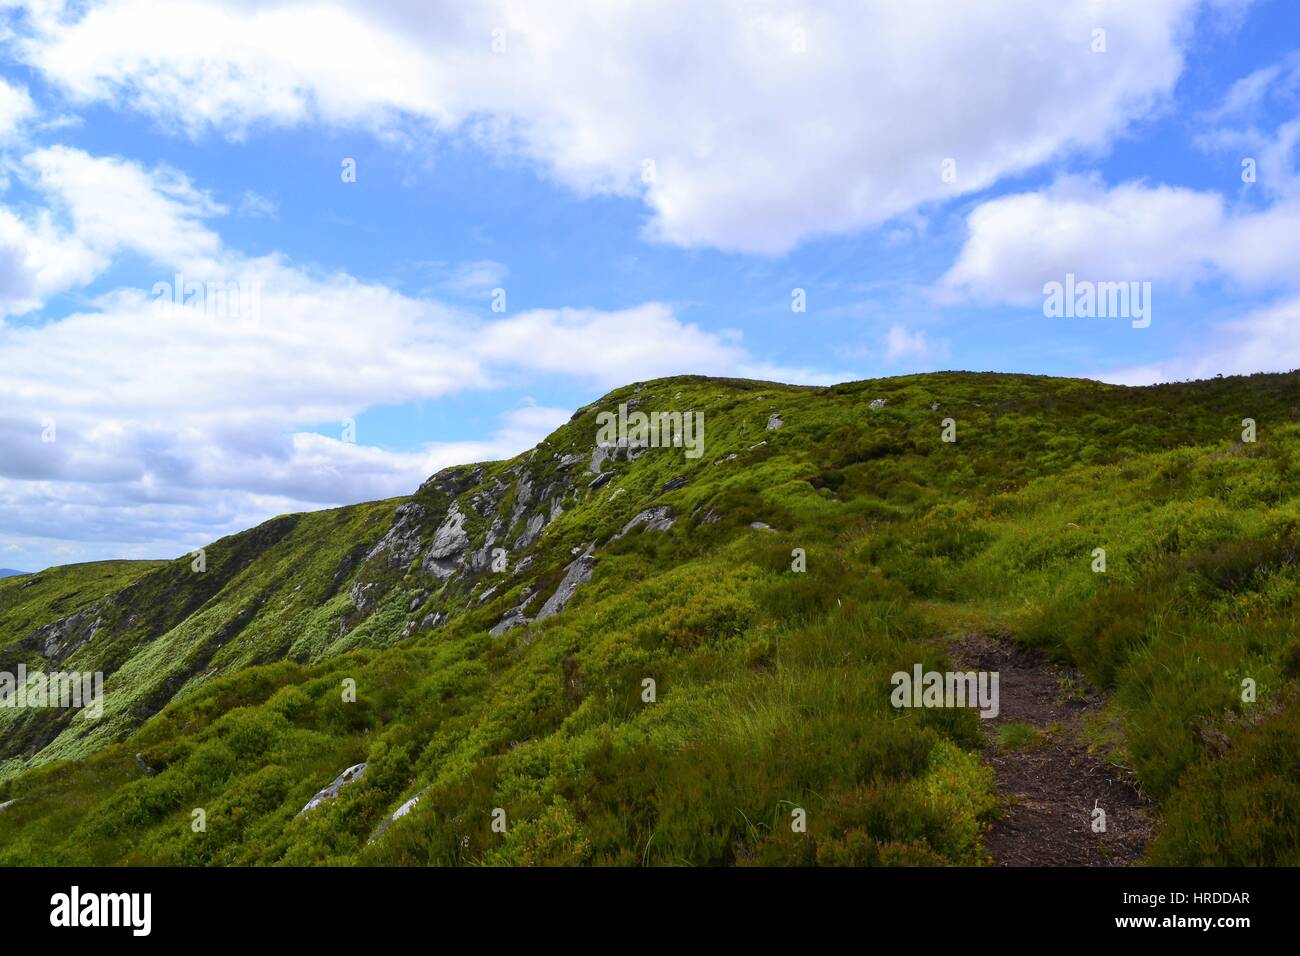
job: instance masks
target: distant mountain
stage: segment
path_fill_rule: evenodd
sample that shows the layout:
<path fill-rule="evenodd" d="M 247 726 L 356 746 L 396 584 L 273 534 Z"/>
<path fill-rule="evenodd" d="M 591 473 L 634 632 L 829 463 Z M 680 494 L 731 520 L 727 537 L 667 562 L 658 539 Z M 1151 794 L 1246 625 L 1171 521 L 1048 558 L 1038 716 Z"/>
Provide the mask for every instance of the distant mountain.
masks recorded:
<path fill-rule="evenodd" d="M 27 574 L 28 572 L 5 568 L 0 568 L 0 578 L 19 576 Z"/>

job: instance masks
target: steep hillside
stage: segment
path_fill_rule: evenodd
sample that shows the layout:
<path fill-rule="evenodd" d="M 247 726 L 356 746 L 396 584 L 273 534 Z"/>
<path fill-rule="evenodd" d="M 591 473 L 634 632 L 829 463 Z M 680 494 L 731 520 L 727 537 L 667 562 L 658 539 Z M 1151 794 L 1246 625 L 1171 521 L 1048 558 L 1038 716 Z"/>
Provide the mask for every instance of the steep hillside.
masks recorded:
<path fill-rule="evenodd" d="M 1135 389 L 1043 377 L 947 373 L 811 388 L 684 376 L 625 387 L 584 408 L 537 448 L 512 460 L 446 469 L 408 498 L 278 519 L 175 561 L 56 590 L 60 569 L 0 583 L 0 664 L 106 673 L 104 716 L 1 707 L 0 863 L 984 863 L 986 832 L 1002 810 L 973 710 L 892 708 L 891 673 L 952 666 L 954 638 L 981 634 L 1040 648 L 1105 693 L 1085 721 L 1089 745 L 1158 804 L 1151 858 L 1178 863 L 1300 861 L 1300 639 L 1295 626 L 1300 377 L 1293 373 Z M 598 413 L 702 412 L 704 450 L 600 443 Z M 1254 419 L 1258 440 L 1242 443 L 1244 418 Z M 1242 701 L 1242 679 L 1254 680 L 1256 700 Z M 12 603 L 27 580 L 31 607 Z"/>

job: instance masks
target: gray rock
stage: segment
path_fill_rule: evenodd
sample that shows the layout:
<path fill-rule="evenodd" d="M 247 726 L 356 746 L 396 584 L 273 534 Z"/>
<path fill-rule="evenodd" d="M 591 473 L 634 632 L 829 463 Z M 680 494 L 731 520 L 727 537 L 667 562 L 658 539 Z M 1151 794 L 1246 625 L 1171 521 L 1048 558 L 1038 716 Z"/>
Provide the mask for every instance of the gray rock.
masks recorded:
<path fill-rule="evenodd" d="M 686 485 L 688 482 L 687 476 L 678 476 L 671 479 L 664 484 L 661 489 L 661 493 L 676 490 Z"/>
<path fill-rule="evenodd" d="M 383 821 L 371 836 L 368 842 L 373 842 L 380 838 L 383 834 L 393 823 L 407 815 L 419 802 L 422 795 L 418 794 L 405 802 L 392 814 Z"/>
<path fill-rule="evenodd" d="M 444 559 L 460 553 L 469 545 L 469 538 L 464 529 L 465 516 L 460 510 L 458 502 L 453 502 L 444 519 L 435 533 L 433 543 L 428 553 L 428 557 L 434 559 Z"/>
<path fill-rule="evenodd" d="M 597 489 L 605 484 L 614 477 L 615 471 L 608 471 L 598 475 L 590 482 L 589 487 L 591 490 Z"/>
<path fill-rule="evenodd" d="M 368 583 L 358 582 L 350 589 L 349 596 L 357 610 L 362 612 L 366 611 L 374 596 L 372 592 L 379 586 L 374 582 Z"/>
<path fill-rule="evenodd" d="M 442 579 L 449 577 L 454 574 L 464 552 L 470 544 L 469 538 L 463 527 L 465 518 L 457 503 L 453 502 L 444 519 L 435 533 L 434 540 L 422 563 L 423 569 Z"/>
<path fill-rule="evenodd" d="M 885 406 L 887 400 L 883 399 L 875 399 L 869 405 L 870 410 L 877 410 Z"/>
<path fill-rule="evenodd" d="M 443 612 L 435 612 L 425 616 L 420 622 L 419 627 L 420 630 L 427 630 L 441 625 L 445 620 Z"/>
<path fill-rule="evenodd" d="M 673 526 L 674 520 L 672 507 L 668 505 L 659 505 L 643 510 L 628 521 L 620 532 L 614 536 L 614 540 L 621 538 L 635 528 L 644 525 L 644 531 L 667 531 Z"/>
<path fill-rule="evenodd" d="M 38 651 L 50 664 L 56 664 L 69 657 L 95 638 L 101 623 L 99 612 L 102 605 L 96 604 L 72 615 L 36 629 L 18 643 L 18 649 Z"/>
<path fill-rule="evenodd" d="M 557 589 L 538 612 L 536 620 L 544 620 L 560 612 L 569 602 L 580 585 L 589 581 L 596 561 L 592 555 L 592 546 L 588 546 L 585 552 L 567 566 L 565 575 Z"/>
<path fill-rule="evenodd" d="M 606 460 L 616 459 L 618 446 L 608 442 L 599 442 L 594 446 L 590 462 L 587 470 L 595 475 L 600 472 Z"/>
<path fill-rule="evenodd" d="M 540 512 L 532 516 L 524 530 L 516 539 L 512 546 L 512 550 L 522 550 L 531 546 L 541 534 L 546 522 L 546 516 Z"/>
<path fill-rule="evenodd" d="M 147 776 L 151 777 L 155 775 L 156 771 L 146 762 L 141 753 L 137 753 L 135 756 L 135 761 L 139 769 Z"/>
<path fill-rule="evenodd" d="M 530 623 L 530 619 L 525 616 L 522 606 L 511 610 L 494 626 L 489 631 L 491 636 L 498 636 L 516 627 Z"/>
<path fill-rule="evenodd" d="M 0 803 L 0 813 L 7 809 L 11 807 L 18 802 L 16 798 L 2 803 Z"/>
<path fill-rule="evenodd" d="M 749 524 L 749 528 L 756 530 L 773 531 L 772 527 L 761 521 L 756 521 Z"/>
<path fill-rule="evenodd" d="M 721 517 L 720 513 L 710 507 L 699 521 L 699 525 L 707 525 L 717 523 Z M 692 518 L 704 509 L 700 508 L 692 513 Z"/>
<path fill-rule="evenodd" d="M 766 430 L 778 430 L 783 427 L 784 423 L 781 415 L 777 413 L 773 413 L 769 418 L 766 424 Z"/>
<path fill-rule="evenodd" d="M 386 556 L 386 562 L 390 567 L 397 568 L 408 565 L 417 557 L 422 546 L 421 527 L 425 514 L 423 506 L 416 502 L 406 502 L 399 506 L 394 513 L 393 522 L 388 532 L 365 556 L 364 561 L 368 562 L 382 556 Z"/>
<path fill-rule="evenodd" d="M 302 815 L 314 809 L 326 801 L 336 799 L 343 787 L 350 783 L 356 782 L 364 777 L 367 766 L 364 762 L 348 768 L 326 787 L 321 790 L 303 807 L 298 816 Z"/>

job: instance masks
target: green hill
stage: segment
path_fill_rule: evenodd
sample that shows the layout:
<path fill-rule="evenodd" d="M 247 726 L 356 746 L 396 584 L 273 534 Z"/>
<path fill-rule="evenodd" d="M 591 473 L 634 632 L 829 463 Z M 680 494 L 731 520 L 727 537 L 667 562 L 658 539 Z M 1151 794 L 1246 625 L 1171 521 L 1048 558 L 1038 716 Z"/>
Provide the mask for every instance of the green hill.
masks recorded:
<path fill-rule="evenodd" d="M 955 641 L 977 633 L 1040 649 L 1106 694 L 1087 722 L 1088 745 L 1134 779 L 1157 818 L 1147 859 L 1170 863 L 1300 863 L 1300 637 L 1297 633 L 1300 405 L 1297 373 L 1136 388 L 1031 376 L 945 372 L 816 388 L 684 376 L 625 387 L 586 407 L 536 448 L 512 460 L 445 469 L 408 498 L 279 518 L 171 562 L 86 564 L 0 582 L 0 669 L 103 671 L 107 696 L 97 721 L 62 710 L 0 708 L 0 864 L 731 864 L 750 863 L 912 864 L 989 862 L 984 837 L 1002 811 L 975 710 L 891 707 L 892 673 L 953 668 Z M 702 412 L 704 450 L 598 446 L 598 412 Z M 1258 440 L 1243 442 L 1243 419 L 1254 420 Z"/>

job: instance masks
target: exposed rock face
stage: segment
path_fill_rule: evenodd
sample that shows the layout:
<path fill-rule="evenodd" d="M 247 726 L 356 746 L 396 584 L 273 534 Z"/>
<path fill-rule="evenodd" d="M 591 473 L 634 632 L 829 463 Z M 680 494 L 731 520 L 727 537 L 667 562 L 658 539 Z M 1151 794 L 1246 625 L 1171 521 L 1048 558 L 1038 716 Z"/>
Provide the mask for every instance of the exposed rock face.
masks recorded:
<path fill-rule="evenodd" d="M 593 450 L 590 462 L 588 466 L 588 470 L 593 473 L 599 473 L 603 467 L 603 463 L 607 460 L 616 457 L 617 446 L 608 442 L 601 442 L 596 444 Z"/>
<path fill-rule="evenodd" d="M 349 592 L 349 597 L 357 610 L 364 613 L 368 608 L 375 595 L 378 585 L 374 583 L 356 582 Z"/>
<path fill-rule="evenodd" d="M 530 619 L 524 614 L 524 604 L 508 612 L 489 632 L 491 636 L 498 636 L 516 627 L 529 623 Z"/>
<path fill-rule="evenodd" d="M 883 399 L 876 399 L 871 402 L 869 406 L 870 410 L 877 410 L 885 406 L 887 400 Z"/>
<path fill-rule="evenodd" d="M 40 653 L 49 664 L 56 664 L 66 659 L 94 638 L 101 623 L 98 604 L 34 630 L 21 640 L 19 647 Z"/>
<path fill-rule="evenodd" d="M 386 534 L 365 557 L 366 563 L 378 557 L 384 556 L 389 567 L 398 568 L 408 565 L 418 556 L 422 546 L 420 527 L 425 517 L 425 510 L 422 505 L 416 502 L 406 502 L 396 509 L 392 526 Z"/>
<path fill-rule="evenodd" d="M 542 607 L 538 613 L 536 620 L 543 620 L 558 613 L 567 605 L 580 585 L 589 581 L 594 567 L 595 560 L 591 553 L 594 546 L 589 546 L 578 558 L 567 566 L 565 575 L 557 589 Z"/>
<path fill-rule="evenodd" d="M 17 803 L 17 799 L 13 799 L 2 803 L 0 803 L 0 813 Z"/>
<path fill-rule="evenodd" d="M 707 525 L 717 523 L 722 515 L 710 506 L 699 520 L 699 525 Z M 692 513 L 692 517 L 698 515 L 704 508 L 699 508 Z"/>
<path fill-rule="evenodd" d="M 597 489 L 602 486 L 614 477 L 615 471 L 608 471 L 598 475 L 589 483 L 589 488 L 593 490 Z"/>
<path fill-rule="evenodd" d="M 622 537 L 638 526 L 644 525 L 644 531 L 666 531 L 671 528 L 674 523 L 673 510 L 670 505 L 659 505 L 643 510 L 628 521 L 620 532 L 614 536 L 614 541 Z"/>
<path fill-rule="evenodd" d="M 156 772 L 147 762 L 141 753 L 137 753 L 135 756 L 135 761 L 138 767 L 145 775 L 150 777 L 154 776 Z"/>
<path fill-rule="evenodd" d="M 367 767 L 367 763 L 361 763 L 348 768 L 327 786 L 318 792 L 303 808 L 297 816 L 301 816 L 314 809 L 326 801 L 336 799 L 344 786 L 363 778 Z"/>
<path fill-rule="evenodd" d="M 420 800 L 420 795 L 418 794 L 405 802 L 392 814 L 384 820 L 370 837 L 369 842 L 375 842 L 395 822 L 411 812 Z"/>
<path fill-rule="evenodd" d="M 777 430 L 783 427 L 784 423 L 781 414 L 773 413 L 769 418 L 766 424 L 766 430 Z"/>
<path fill-rule="evenodd" d="M 440 578 L 448 578 L 454 573 L 460 557 L 470 544 L 470 540 L 464 529 L 465 516 L 460 510 L 458 503 L 453 501 L 444 519 L 435 533 L 433 543 L 426 555 L 422 564 L 424 570 Z"/>
<path fill-rule="evenodd" d="M 688 480 L 686 476 L 677 476 L 666 482 L 661 488 L 661 493 L 667 492 L 679 489 L 687 484 Z"/>
<path fill-rule="evenodd" d="M 521 550 L 531 546 L 541 534 L 546 522 L 545 514 L 537 513 L 530 518 L 524 530 L 516 539 L 512 546 L 514 550 Z"/>

